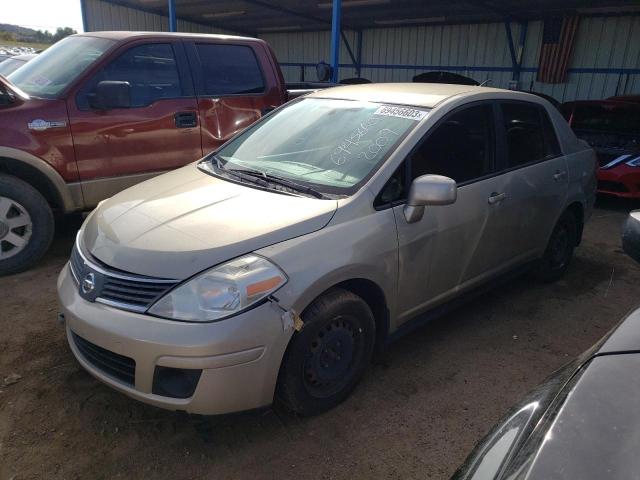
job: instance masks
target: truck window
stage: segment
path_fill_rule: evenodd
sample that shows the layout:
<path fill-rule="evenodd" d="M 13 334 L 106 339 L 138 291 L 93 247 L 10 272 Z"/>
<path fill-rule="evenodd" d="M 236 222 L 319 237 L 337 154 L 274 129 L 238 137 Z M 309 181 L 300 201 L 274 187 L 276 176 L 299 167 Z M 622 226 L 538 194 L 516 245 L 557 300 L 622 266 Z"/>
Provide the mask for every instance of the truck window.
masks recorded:
<path fill-rule="evenodd" d="M 109 80 L 130 82 L 131 90 L 131 107 L 146 107 L 158 100 L 181 97 L 182 90 L 174 53 L 171 44 L 147 44 L 134 47 L 125 52 L 95 75 L 80 92 L 77 99 L 79 109 L 89 109 L 89 103 L 88 98 L 95 90 L 96 85 L 101 81 Z"/>
<path fill-rule="evenodd" d="M 203 76 L 204 94 L 210 96 L 219 96 L 239 94 L 262 93 L 266 86 L 256 56 L 250 47 L 238 45 L 214 44 L 197 44 L 196 47 L 202 67 Z"/>

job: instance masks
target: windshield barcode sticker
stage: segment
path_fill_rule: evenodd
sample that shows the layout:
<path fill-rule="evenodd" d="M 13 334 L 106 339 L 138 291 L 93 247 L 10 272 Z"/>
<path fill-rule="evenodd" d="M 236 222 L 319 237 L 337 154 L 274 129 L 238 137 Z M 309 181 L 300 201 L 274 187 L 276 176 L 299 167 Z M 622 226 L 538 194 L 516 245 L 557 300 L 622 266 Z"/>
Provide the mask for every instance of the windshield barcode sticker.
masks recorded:
<path fill-rule="evenodd" d="M 381 106 L 373 113 L 376 115 L 380 115 L 396 117 L 414 120 L 419 121 L 423 119 L 429 112 L 421 110 L 406 107 L 390 106 Z"/>

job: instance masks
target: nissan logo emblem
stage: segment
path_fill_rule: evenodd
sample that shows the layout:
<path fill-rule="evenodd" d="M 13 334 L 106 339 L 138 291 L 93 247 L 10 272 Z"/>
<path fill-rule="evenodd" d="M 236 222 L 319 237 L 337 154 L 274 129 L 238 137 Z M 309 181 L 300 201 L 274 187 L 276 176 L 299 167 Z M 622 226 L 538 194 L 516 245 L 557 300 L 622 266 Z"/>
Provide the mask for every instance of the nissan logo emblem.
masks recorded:
<path fill-rule="evenodd" d="M 95 277 L 94 273 L 88 273 L 84 278 L 82 281 L 81 287 L 82 291 L 84 294 L 88 294 L 92 292 L 95 288 Z"/>

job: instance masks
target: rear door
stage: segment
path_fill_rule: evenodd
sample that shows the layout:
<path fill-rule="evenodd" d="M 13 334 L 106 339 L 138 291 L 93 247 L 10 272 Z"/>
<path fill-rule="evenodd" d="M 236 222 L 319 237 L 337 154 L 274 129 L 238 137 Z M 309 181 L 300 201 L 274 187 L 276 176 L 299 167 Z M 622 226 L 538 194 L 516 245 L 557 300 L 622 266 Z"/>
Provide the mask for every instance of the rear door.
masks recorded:
<path fill-rule="evenodd" d="M 68 107 L 79 173 L 87 207 L 153 174 L 182 166 L 201 157 L 202 151 L 197 104 L 183 47 L 180 41 L 164 41 L 156 43 L 148 41 L 127 45 L 111 60 L 88 79 L 75 95 L 69 98 Z M 89 100 L 99 82 L 105 80 L 127 81 L 131 87 L 131 107 L 106 110 L 97 110 L 90 107 Z"/>
<path fill-rule="evenodd" d="M 515 261 L 537 256 L 546 248 L 546 244 L 553 228 L 564 206 L 568 188 L 568 174 L 566 160 L 562 154 L 555 130 L 544 107 L 534 103 L 524 102 L 500 101 L 499 132 L 503 135 L 504 155 L 501 159 L 501 167 L 506 180 L 504 189 L 505 199 L 503 209 L 503 220 L 511 226 L 510 241 L 505 243 L 506 253 Z"/>
<path fill-rule="evenodd" d="M 202 128 L 202 146 L 205 154 L 213 150 L 250 125 L 266 113 L 282 103 L 282 91 L 271 68 L 270 58 L 267 51 L 258 44 L 235 42 L 208 41 L 204 39 L 185 43 L 194 77 Z"/>

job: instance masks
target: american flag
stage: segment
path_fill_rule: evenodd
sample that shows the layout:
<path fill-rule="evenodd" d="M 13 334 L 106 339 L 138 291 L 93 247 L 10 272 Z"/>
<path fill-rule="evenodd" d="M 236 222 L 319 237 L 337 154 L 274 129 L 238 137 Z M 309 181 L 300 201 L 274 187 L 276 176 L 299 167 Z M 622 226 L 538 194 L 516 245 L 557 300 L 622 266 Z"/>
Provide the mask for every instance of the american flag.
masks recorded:
<path fill-rule="evenodd" d="M 565 81 L 569 62 L 579 21 L 578 15 L 568 16 L 549 19 L 544 21 L 542 45 L 540 53 L 537 80 L 546 83 L 562 83 Z"/>

